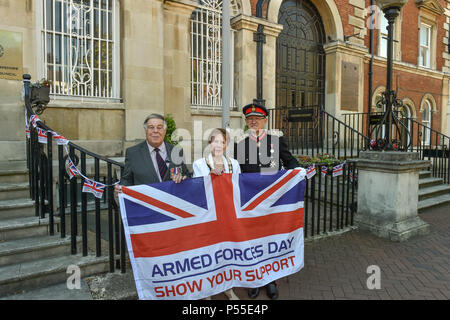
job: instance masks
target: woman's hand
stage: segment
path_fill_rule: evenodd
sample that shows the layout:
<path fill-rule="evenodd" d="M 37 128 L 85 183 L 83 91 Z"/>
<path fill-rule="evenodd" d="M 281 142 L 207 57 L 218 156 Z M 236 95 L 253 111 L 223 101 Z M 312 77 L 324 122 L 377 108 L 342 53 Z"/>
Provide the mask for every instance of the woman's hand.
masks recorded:
<path fill-rule="evenodd" d="M 115 197 L 118 197 L 118 194 L 121 193 L 122 193 L 122 185 L 116 184 L 114 187 L 114 193 Z"/>
<path fill-rule="evenodd" d="M 213 169 L 209 172 L 212 174 L 216 175 L 220 175 L 225 172 L 224 171 L 223 169 L 219 169 L 215 168 L 216 169 Z"/>

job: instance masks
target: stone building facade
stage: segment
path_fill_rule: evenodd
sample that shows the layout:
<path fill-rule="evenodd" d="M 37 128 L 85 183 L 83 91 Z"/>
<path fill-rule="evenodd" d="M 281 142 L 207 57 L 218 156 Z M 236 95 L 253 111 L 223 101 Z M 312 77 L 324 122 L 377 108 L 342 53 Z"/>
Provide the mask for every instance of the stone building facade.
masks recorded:
<path fill-rule="evenodd" d="M 221 89 L 220 4 L 215 0 L 0 0 L 0 32 L 11 32 L 22 39 L 22 72 L 32 74 L 32 82 L 45 77 L 52 80 L 52 100 L 41 117 L 51 128 L 87 149 L 105 156 L 121 156 L 127 147 L 144 138 L 142 122 L 147 115 L 154 112 L 173 115 L 176 125 L 200 140 L 207 129 L 221 126 Z M 242 128 L 244 124 L 240 109 L 257 97 L 257 44 L 255 36 L 259 25 L 264 27 L 262 92 L 267 107 L 323 104 L 328 112 L 338 117 L 345 113 L 366 112 L 370 100 L 373 108 L 378 94 L 384 89 L 386 66 L 382 29 L 374 28 L 373 95 L 369 100 L 368 81 L 368 67 L 371 59 L 369 39 L 371 22 L 369 0 L 231 0 L 231 15 L 233 64 L 232 71 L 233 106 L 230 112 L 230 127 Z M 428 109 L 431 117 L 425 123 L 450 136 L 449 80 L 450 76 L 449 30 L 450 4 L 448 0 L 410 0 L 402 10 L 395 27 L 394 68 L 394 88 L 398 88 L 398 96 L 407 104 L 411 116 L 420 122 Z M 21 80 L 6 79 L 0 75 L 0 117 L 1 121 L 0 160 L 23 160 L 25 156 L 24 112 Z M 261 15 L 256 9 L 262 4 Z"/>

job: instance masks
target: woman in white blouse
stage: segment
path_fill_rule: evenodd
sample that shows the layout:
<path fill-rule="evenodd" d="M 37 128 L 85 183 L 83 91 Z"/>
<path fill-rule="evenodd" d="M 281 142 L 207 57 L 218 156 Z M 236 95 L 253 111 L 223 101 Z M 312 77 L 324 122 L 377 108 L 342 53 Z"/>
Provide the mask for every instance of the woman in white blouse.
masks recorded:
<path fill-rule="evenodd" d="M 200 177 L 209 175 L 210 173 L 218 175 L 225 173 L 230 173 L 237 174 L 241 173 L 240 166 L 236 159 L 230 158 L 225 155 L 227 140 L 226 138 L 227 134 L 226 130 L 221 128 L 217 128 L 212 131 L 208 141 L 210 152 L 206 157 L 194 161 L 193 166 L 193 170 L 194 172 L 193 177 Z"/>
<path fill-rule="evenodd" d="M 206 176 L 210 174 L 220 175 L 223 173 L 230 173 L 237 174 L 241 173 L 240 167 L 238 161 L 232 158 L 226 157 L 225 153 L 227 142 L 227 133 L 225 129 L 219 128 L 214 129 L 209 137 L 208 141 L 210 152 L 206 157 L 194 161 L 193 166 L 193 170 L 194 172 L 193 177 L 199 177 Z M 232 288 L 225 291 L 225 295 L 231 300 L 239 300 Z M 207 300 L 212 299 L 209 296 Z"/>

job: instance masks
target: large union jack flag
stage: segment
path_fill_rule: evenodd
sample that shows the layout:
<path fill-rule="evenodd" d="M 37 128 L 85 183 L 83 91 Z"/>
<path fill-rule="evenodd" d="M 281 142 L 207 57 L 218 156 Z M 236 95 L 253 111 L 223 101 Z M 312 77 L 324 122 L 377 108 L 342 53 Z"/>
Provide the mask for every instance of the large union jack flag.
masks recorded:
<path fill-rule="evenodd" d="M 271 175 L 261 175 L 257 173 L 215 175 L 185 180 L 178 184 L 167 182 L 129 187 L 123 187 L 119 199 L 129 252 L 140 299 L 197 299 L 221 292 L 234 286 L 258 287 L 299 270 L 303 267 L 303 201 L 305 186 L 305 169 L 283 170 Z"/>

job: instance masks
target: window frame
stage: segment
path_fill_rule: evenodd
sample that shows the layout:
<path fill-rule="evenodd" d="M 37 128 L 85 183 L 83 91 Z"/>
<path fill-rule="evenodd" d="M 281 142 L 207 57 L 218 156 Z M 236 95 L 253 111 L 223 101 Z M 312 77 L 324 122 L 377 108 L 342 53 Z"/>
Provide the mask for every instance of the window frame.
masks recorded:
<path fill-rule="evenodd" d="M 382 21 L 386 21 L 386 28 L 388 24 L 387 19 L 386 19 L 382 10 L 380 9 L 378 12 L 379 15 L 378 20 L 377 46 L 376 51 L 376 55 L 382 58 L 387 59 L 387 41 L 388 33 L 387 28 L 383 30 Z M 401 37 L 402 15 L 403 11 L 401 11 L 400 15 L 396 18 L 393 27 L 393 36 L 395 41 L 393 43 L 393 61 L 401 61 Z M 382 55 L 381 49 L 381 45 L 382 41 L 385 42 L 386 48 L 386 55 Z M 387 39 L 382 39 L 384 35 Z"/>
<path fill-rule="evenodd" d="M 425 99 L 422 104 L 421 113 L 421 123 L 425 126 L 429 128 L 431 128 L 432 114 L 432 103 L 427 99 Z M 427 129 L 425 129 L 422 134 L 422 143 L 427 146 L 430 145 L 431 132 Z M 424 119 L 425 111 L 428 118 L 429 119 L 425 120 Z"/>
<path fill-rule="evenodd" d="M 432 54 L 432 25 L 426 24 L 428 23 L 421 22 L 419 30 L 419 66 L 422 67 L 427 68 L 431 68 Z M 427 32 L 428 41 L 427 45 L 423 45 L 422 42 L 422 28 L 428 29 L 427 30 L 426 34 Z M 428 54 L 426 63 L 423 63 L 424 59 L 423 60 L 422 49 L 426 47 Z"/>
<path fill-rule="evenodd" d="M 209 38 L 202 33 L 194 33 L 194 29 L 198 31 L 198 25 L 210 24 L 199 19 L 193 20 L 194 15 L 197 17 L 203 13 L 209 11 L 212 15 L 217 14 L 221 15 L 221 11 L 211 6 L 215 3 L 211 1 L 204 2 L 199 0 L 197 8 L 192 13 L 190 20 L 190 51 L 189 55 L 190 61 L 190 102 L 191 110 L 199 110 L 220 111 L 222 108 L 222 79 L 221 75 L 222 71 L 222 59 L 218 62 L 211 60 L 204 56 L 204 53 L 209 54 L 208 46 L 206 50 L 198 49 L 194 52 L 194 48 L 198 48 L 204 45 L 203 37 Z M 211 87 L 209 83 L 207 73 L 209 69 L 208 66 L 211 63 L 220 65 L 220 71 L 219 73 L 220 79 Z M 231 27 L 231 46 L 230 50 L 232 54 L 230 70 L 232 75 L 234 75 L 234 48 L 235 30 Z M 240 4 L 237 0 L 231 0 L 230 5 L 232 10 L 230 11 L 231 18 L 241 13 Z M 230 93 L 233 98 L 230 107 L 231 111 L 235 109 L 236 103 L 234 96 L 234 76 L 230 76 Z M 207 93 L 211 90 L 218 90 L 217 98 Z M 194 46 L 194 41 L 198 41 L 200 38 L 202 41 L 200 46 L 196 43 Z M 194 65 L 199 65 L 199 60 L 202 65 L 201 67 L 194 68 Z M 206 69 L 202 66 L 206 60 Z M 219 17 L 220 24 L 219 28 L 221 29 L 221 17 Z M 213 78 L 218 77 L 214 74 Z M 222 50 L 221 44 L 219 50 Z M 219 38 L 221 42 L 221 34 Z M 199 93 L 203 90 L 203 94 Z M 196 24 L 195 29 L 193 24 Z"/>
<path fill-rule="evenodd" d="M 109 102 L 107 101 L 117 102 L 121 102 L 121 86 L 120 82 L 121 78 L 120 55 L 121 48 L 120 35 L 120 0 L 108 0 L 107 4 L 111 3 L 111 21 L 110 25 L 112 34 L 110 39 L 106 42 L 111 44 L 112 51 L 111 56 L 111 68 L 100 69 L 100 74 L 103 70 L 111 72 L 111 93 L 103 96 L 90 94 L 67 94 L 64 92 L 58 92 L 54 83 L 51 88 L 51 93 L 52 99 L 60 100 L 83 100 Z M 36 43 L 36 69 L 37 79 L 47 78 L 47 65 L 44 41 L 48 41 L 45 37 L 49 34 L 59 34 L 62 38 L 61 42 L 64 47 L 64 37 L 70 34 L 67 30 L 61 29 L 61 31 L 49 30 L 46 29 L 44 15 L 47 0 L 39 0 L 34 2 L 35 7 L 36 27 L 35 35 Z M 51 0 L 53 9 L 56 5 L 55 2 L 70 3 L 72 0 Z M 98 68 L 92 66 L 93 72 L 99 73 Z M 61 63 L 61 66 L 70 69 L 69 64 L 65 64 Z M 61 19 L 61 24 L 66 23 L 68 18 Z M 51 17 L 55 21 L 55 16 Z M 99 6 L 102 6 L 101 1 Z"/>

